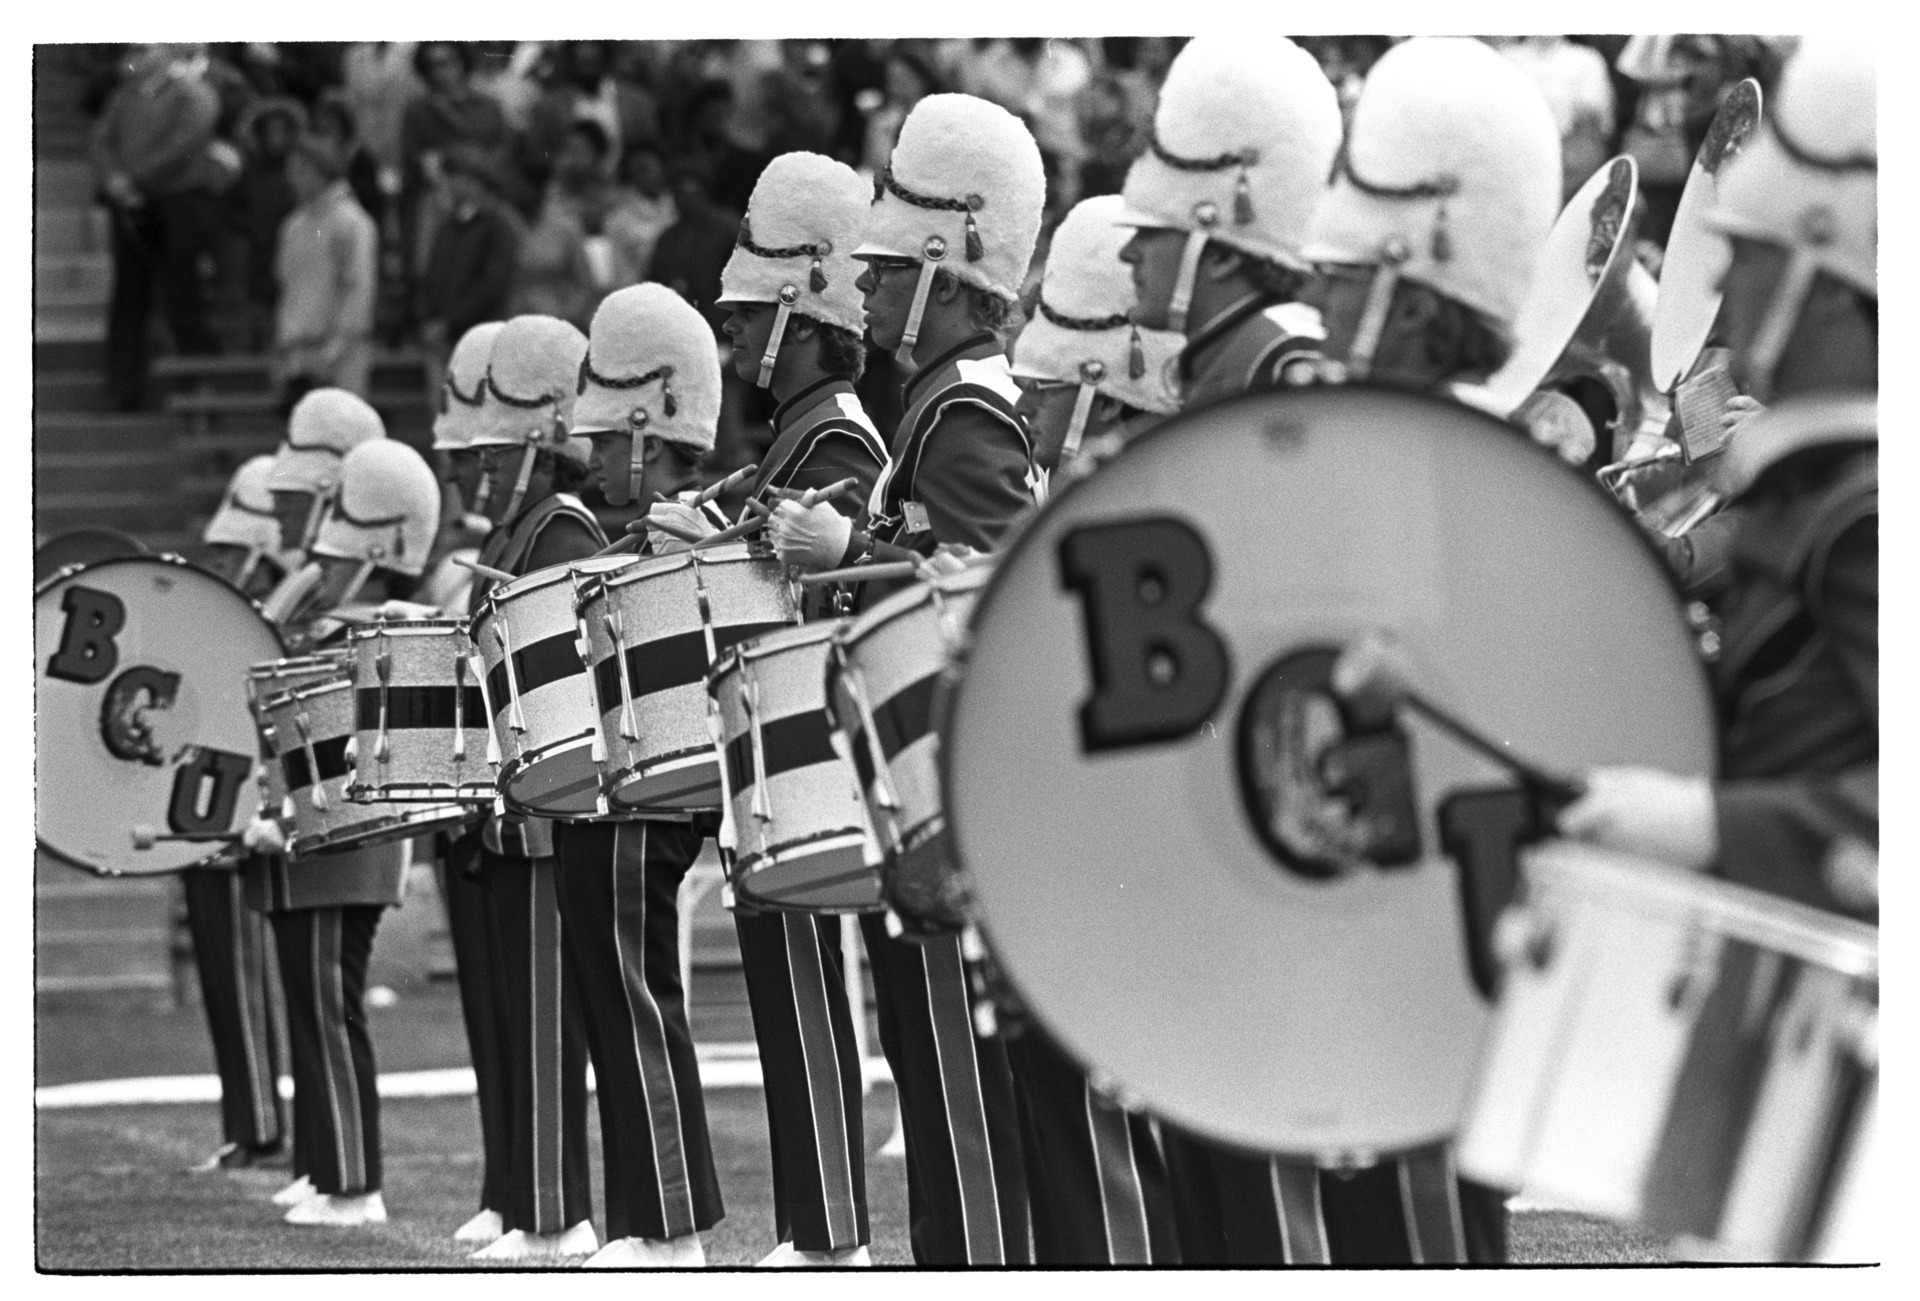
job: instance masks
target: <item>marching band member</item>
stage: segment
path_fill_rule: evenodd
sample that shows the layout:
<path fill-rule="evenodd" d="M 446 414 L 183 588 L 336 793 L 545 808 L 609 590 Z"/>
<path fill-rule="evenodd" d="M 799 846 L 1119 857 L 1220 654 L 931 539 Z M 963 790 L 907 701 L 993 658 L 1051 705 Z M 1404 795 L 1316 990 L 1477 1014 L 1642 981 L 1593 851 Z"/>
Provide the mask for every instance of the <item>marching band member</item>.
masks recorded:
<path fill-rule="evenodd" d="M 706 1263 L 700 1235 L 724 1216 L 680 975 L 677 890 L 701 850 L 705 825 L 667 815 L 617 821 L 558 823 L 554 828 L 566 957 L 581 994 L 598 1089 L 605 1167 L 607 1246 L 587 1263 L 588 1268 L 694 1268 Z M 658 493 L 669 498 L 697 484 L 701 456 L 715 445 L 720 403 L 720 372 L 712 331 L 703 315 L 666 286 L 651 282 L 611 293 L 596 310 L 585 355 L 575 361 L 573 428 L 592 445 L 590 473 L 616 507 Z"/>
<path fill-rule="evenodd" d="M 906 117 L 856 257 L 868 263 L 857 283 L 864 295 L 869 336 L 915 372 L 902 393 L 905 411 L 870 499 L 866 531 L 826 502 L 805 511 L 789 500 L 777 506 L 768 530 L 783 561 L 816 571 L 850 564 L 868 555 L 876 540 L 930 554 L 943 545 L 990 550 L 1043 493 L 1044 473 L 1036 467 L 1000 337 L 1037 242 L 1045 188 L 1044 167 L 1030 132 L 1008 111 L 969 95 L 941 94 L 922 99 Z M 913 1249 L 920 1264 L 1013 1264 L 1027 1260 L 1028 1216 L 1016 1109 L 1004 1042 L 972 1033 L 970 990 L 956 935 L 921 943 L 890 937 L 882 915 L 867 915 L 861 923 L 873 972 L 883 1052 L 892 1067 L 905 1126 Z M 870 582 L 861 591 L 863 609 L 882 595 Z"/>
<path fill-rule="evenodd" d="M 1587 795 L 1560 814 L 1566 834 L 1856 916 L 1876 917 L 1877 900 L 1833 870 L 1839 845 L 1878 846 L 1877 155 L 1874 52 L 1850 41 L 1809 36 L 1789 63 L 1758 134 L 1724 172 L 1712 221 L 1732 242 L 1721 316 L 1742 390 L 1774 405 L 1744 426 L 1725 456 L 1726 486 L 1739 515 L 1732 534 L 1722 647 L 1714 672 L 1724 727 L 1719 781 L 1636 768 L 1602 768 L 1587 774 Z"/>
<path fill-rule="evenodd" d="M 473 1254 L 482 1261 L 590 1255 L 600 1246 L 592 1226 L 587 1124 L 585 991 L 574 984 L 563 951 L 560 870 L 553 824 L 545 819 L 490 816 L 450 848 L 448 878 L 461 878 L 453 893 L 484 896 L 485 947 L 459 956 L 485 965 L 462 982 L 476 986 L 469 1018 L 492 1041 L 500 1112 L 495 1133 L 505 1155 L 499 1196 L 502 1235 Z M 462 337 L 469 356 L 451 361 L 447 382 L 469 384 L 479 403 L 452 394 L 469 412 L 441 438 L 461 445 L 448 453 L 462 498 L 496 523 L 481 547 L 480 563 L 517 576 L 591 554 L 605 542 L 597 521 L 573 493 L 585 479 L 582 445 L 567 439 L 567 423 L 586 340 L 575 327 L 552 316 L 516 316 L 494 333 L 477 386 L 470 377 L 479 346 Z M 467 613 L 477 614 L 493 583 L 476 573 Z M 470 1221 L 462 1230 L 477 1241 L 491 1225 Z M 604 1126 L 608 1075 L 600 1074 Z"/>
<path fill-rule="evenodd" d="M 1184 337 L 1171 331 L 1145 330 L 1131 322 L 1135 296 L 1131 273 L 1118 254 L 1133 232 L 1117 222 L 1125 202 L 1117 195 L 1085 199 L 1069 212 L 1055 232 L 1030 319 L 1014 342 L 1012 375 L 1023 391 L 1016 408 L 1033 433 L 1037 458 L 1046 468 L 1072 467 L 1079 450 L 1100 439 L 1134 434 L 1180 409 L 1174 374 Z M 1039 1025 L 1008 1036 L 1007 1047 L 1018 1101 L 1032 1218 L 1035 1262 L 1044 1265 L 1144 1265 L 1179 1262 L 1166 1168 L 1149 1118 L 1123 1110 L 1090 1087 L 1085 1074 Z"/>
<path fill-rule="evenodd" d="M 363 441 L 386 437 L 384 424 L 376 411 L 363 399 L 341 388 L 318 388 L 307 392 L 290 412 L 287 437 L 278 452 L 268 484 L 280 524 L 282 549 L 289 552 L 305 551 L 312 543 L 330 501 L 338 489 L 344 455 Z"/>
<path fill-rule="evenodd" d="M 197 1170 L 245 1168 L 281 1151 L 285 1129 L 284 1110 L 277 1086 L 280 1067 L 280 1035 L 271 986 L 271 960 L 263 919 L 245 905 L 236 856 L 180 873 L 198 976 L 221 1089 L 223 1144 Z M 280 550 L 281 535 L 268 485 L 275 457 L 261 454 L 237 469 L 218 509 L 203 531 L 202 544 L 187 557 L 257 598 L 267 594 L 299 558 Z"/>
<path fill-rule="evenodd" d="M 1322 273 L 1314 297 L 1326 324 L 1327 378 L 1359 380 L 1466 397 L 1507 359 L 1513 325 L 1560 205 L 1559 136 L 1550 110 L 1533 83 L 1491 48 L 1473 39 L 1415 38 L 1381 56 L 1362 89 L 1330 188 L 1314 209 L 1303 252 Z M 1324 1171 L 1319 1185 L 1333 1261 L 1383 1264 L 1441 1260 L 1498 1263 L 1506 1256 L 1506 1209 L 1495 1190 L 1454 1178 L 1451 1149 L 1445 1144 L 1393 1158 L 1349 1177 Z"/>
<path fill-rule="evenodd" d="M 1159 99 L 1148 152 L 1134 162 L 1125 181 L 1121 224 L 1137 228 L 1118 256 L 1132 268 L 1139 324 L 1185 335 L 1179 362 L 1184 411 L 1198 410 L 1236 396 L 1278 387 L 1289 364 L 1316 354 L 1321 332 L 1316 314 L 1298 301 L 1311 274 L 1299 246 L 1340 142 L 1341 120 L 1336 93 L 1310 55 L 1283 37 L 1260 43 L 1243 35 L 1195 38 L 1175 56 Z M 1329 1259 L 1317 1172 L 1310 1163 L 1238 1153 L 1163 1124 L 1162 1134 L 1184 1264 L 1326 1263 Z"/>
<path fill-rule="evenodd" d="M 823 488 L 852 477 L 860 487 L 831 505 L 855 519 L 887 459 L 885 445 L 853 391 L 865 362 L 863 300 L 856 283 L 861 269 L 851 256 L 866 223 L 872 188 L 844 163 L 798 151 L 773 159 L 756 183 L 733 253 L 723 271 L 719 306 L 731 313 L 724 324 L 737 376 L 769 390 L 780 403 L 772 419 L 776 435 L 749 489 L 749 497 L 772 509 L 788 493 Z M 773 1159 L 777 1248 L 761 1265 L 869 1265 L 862 1070 L 843 974 L 839 917 L 736 910 L 734 916 L 761 1060 Z M 661 502 L 650 513 L 705 532 L 700 513 L 682 504 Z"/>
<path fill-rule="evenodd" d="M 499 962 L 491 937 L 486 876 L 481 865 L 484 828 L 475 827 L 460 835 L 436 837 L 444 845 L 439 882 L 446 912 L 470 1054 L 476 1078 L 476 1101 L 482 1136 L 483 1164 L 479 1211 L 455 1231 L 454 1240 L 486 1246 L 507 1234 L 506 1215 L 511 1203 L 512 1144 L 508 1121 L 511 1090 L 502 1024 L 506 1014 L 492 994 Z M 488 487 L 480 474 L 478 453 L 467 454 L 486 404 L 486 377 L 493 346 L 505 322 L 489 322 L 469 328 L 453 349 L 442 380 L 440 410 L 433 425 L 433 450 L 445 454 L 448 479 L 463 510 L 484 511 Z M 448 617 L 468 617 L 473 572 L 461 570 L 453 601 L 441 607 Z M 457 483 L 462 477 L 481 481 L 473 499 L 461 497 Z"/>
<path fill-rule="evenodd" d="M 244 844 L 255 851 L 244 869 L 248 904 L 270 916 L 286 999 L 294 1082 L 295 1170 L 309 1181 L 313 1195 L 291 1206 L 285 1222 L 302 1225 L 349 1226 L 384 1222 L 377 1076 L 363 1000 L 372 945 L 383 908 L 401 902 L 410 852 L 407 840 L 286 858 L 280 827 L 263 817 L 248 827 Z M 422 458 L 405 445 L 382 438 L 362 443 L 342 459 L 336 498 L 311 547 L 321 581 L 304 610 L 305 629 L 318 644 L 347 625 L 325 615 L 348 602 L 406 597 L 425 563 L 440 512 L 438 483 Z"/>

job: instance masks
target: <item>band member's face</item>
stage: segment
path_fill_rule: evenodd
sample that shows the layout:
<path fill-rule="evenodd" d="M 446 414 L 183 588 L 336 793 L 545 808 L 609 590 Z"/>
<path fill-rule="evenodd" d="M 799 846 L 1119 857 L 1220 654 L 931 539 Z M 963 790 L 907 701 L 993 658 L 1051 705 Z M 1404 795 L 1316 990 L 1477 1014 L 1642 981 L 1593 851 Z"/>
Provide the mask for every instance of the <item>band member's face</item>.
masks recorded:
<path fill-rule="evenodd" d="M 1022 392 L 1015 409 L 1027 425 L 1033 444 L 1036 463 L 1050 472 L 1058 467 L 1069 431 L 1080 385 L 1070 381 L 1041 381 L 1019 380 Z M 1121 409 L 1118 404 L 1096 395 L 1081 433 L 1082 442 L 1098 435 L 1112 425 Z"/>
<path fill-rule="evenodd" d="M 1370 382 L 1417 389 L 1429 388 L 1450 377 L 1438 374 L 1426 355 L 1425 332 L 1434 315 L 1434 303 L 1425 290 L 1404 281 L 1397 285 L 1365 379 Z M 1343 378 L 1364 316 L 1375 273 L 1374 266 L 1358 264 L 1330 264 L 1321 266 L 1303 296 L 1303 301 L 1319 310 L 1326 337 L 1321 351 L 1329 363 L 1330 378 Z"/>
<path fill-rule="evenodd" d="M 349 596 L 348 589 L 354 576 L 361 568 L 361 560 L 321 556 L 314 558 L 322 570 L 322 581 L 311 600 L 310 609 L 323 612 L 333 609 Z"/>
<path fill-rule="evenodd" d="M 315 493 L 274 489 L 271 493 L 275 515 L 280 527 L 280 543 L 283 550 L 299 550 L 306 541 L 305 533 L 315 503 Z"/>
<path fill-rule="evenodd" d="M 918 278 L 919 263 L 909 259 L 886 257 L 865 258 L 866 268 L 856 281 L 856 286 L 863 292 L 867 317 L 867 331 L 874 345 L 890 353 L 900 347 Z"/>
<path fill-rule="evenodd" d="M 757 383 L 760 366 L 778 309 L 773 304 L 753 303 L 735 303 L 722 328 L 732 345 L 730 360 L 735 374 L 746 383 Z"/>
<path fill-rule="evenodd" d="M 1820 390 L 1877 388 L 1877 336 L 1860 312 L 1853 290 L 1823 274 L 1817 275 L 1771 377 L 1755 374 L 1753 351 L 1791 257 L 1785 248 L 1768 242 L 1734 237 L 1732 258 L 1722 282 L 1723 299 L 1718 320 L 1724 335 L 1721 340 L 1734 353 L 1730 369 L 1741 392 L 1758 395 L 1764 390 L 1773 396 Z"/>
<path fill-rule="evenodd" d="M 597 430 L 584 433 L 590 442 L 589 477 L 590 486 L 598 487 L 612 506 L 625 506 L 632 500 L 631 473 L 633 450 L 633 437 L 629 433 L 612 430 Z M 574 437 L 583 436 L 577 430 Z"/>
<path fill-rule="evenodd" d="M 242 566 L 249 552 L 247 548 L 230 544 L 213 544 L 208 546 L 199 558 L 200 565 L 211 573 L 230 582 L 236 582 Z"/>
<path fill-rule="evenodd" d="M 1133 318 L 1143 329 L 1169 329 L 1169 309 L 1186 241 L 1186 232 L 1169 228 L 1139 228 L 1120 251 L 1120 260 L 1131 266 L 1136 299 Z"/>

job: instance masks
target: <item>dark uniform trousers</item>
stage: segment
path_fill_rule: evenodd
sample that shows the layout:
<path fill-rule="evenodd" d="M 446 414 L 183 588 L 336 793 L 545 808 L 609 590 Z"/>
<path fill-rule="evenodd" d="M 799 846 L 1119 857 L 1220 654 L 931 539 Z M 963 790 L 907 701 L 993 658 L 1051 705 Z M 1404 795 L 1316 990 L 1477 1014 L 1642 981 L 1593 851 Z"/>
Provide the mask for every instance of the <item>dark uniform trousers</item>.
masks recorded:
<path fill-rule="evenodd" d="M 240 874 L 230 869 L 203 868 L 184 871 L 181 876 L 200 987 L 221 1086 L 222 1127 L 225 1141 L 260 1150 L 278 1150 L 285 1136 L 284 1113 L 277 1086 L 280 1067 L 279 1033 L 271 993 L 271 955 L 265 919 L 244 904 Z"/>
<path fill-rule="evenodd" d="M 1131 1114 L 1095 1093 L 1083 1072 L 1037 1025 L 1007 1038 L 1006 1047 L 1016 1091 L 1031 1209 L 1035 1264 L 1044 1265 L 1143 1265 L 1179 1263 L 1180 1258 L 1166 1171 L 1150 1121 L 1143 1115 Z"/>
<path fill-rule="evenodd" d="M 365 984 L 372 946 L 383 906 L 353 905 L 297 909 L 271 913 L 286 1001 L 295 1092 L 295 1173 L 305 1173 L 320 1194 L 359 1194 L 380 1190 L 382 1183 L 379 1111 L 374 1055 L 364 1007 Z"/>
<path fill-rule="evenodd" d="M 804 1251 L 843 1251 L 870 1242 L 865 1175 L 864 1115 L 861 1065 L 846 988 L 838 917 L 738 911 L 735 920 L 762 1067 L 772 1153 L 776 1237 Z"/>
<path fill-rule="evenodd" d="M 1006 1046 L 998 1036 L 981 1039 L 974 1034 L 971 993 L 956 935 L 919 943 L 889 938 L 881 915 L 867 915 L 860 922 L 875 986 L 880 1042 L 893 1074 L 905 1128 L 911 1244 L 919 1265 L 1025 1264 L 1029 1262 L 1029 1213 L 1018 1117 Z"/>
<path fill-rule="evenodd" d="M 695 1053 L 687 1021 L 678 963 L 677 889 L 700 850 L 703 834 L 689 824 L 660 821 L 554 824 L 563 951 L 583 1007 L 587 1042 L 595 1070 L 603 1144 L 607 1238 L 672 1239 L 712 1227 L 723 1215 Z"/>
<path fill-rule="evenodd" d="M 490 935 L 486 879 L 481 870 L 480 830 L 476 828 L 451 842 L 442 863 L 441 888 L 446 910 L 471 1060 L 475 1072 L 484 1164 L 479 1206 L 507 1216 L 511 1141 L 507 1115 L 509 1088 L 500 1015 L 494 1002 L 492 970 L 496 965 Z"/>

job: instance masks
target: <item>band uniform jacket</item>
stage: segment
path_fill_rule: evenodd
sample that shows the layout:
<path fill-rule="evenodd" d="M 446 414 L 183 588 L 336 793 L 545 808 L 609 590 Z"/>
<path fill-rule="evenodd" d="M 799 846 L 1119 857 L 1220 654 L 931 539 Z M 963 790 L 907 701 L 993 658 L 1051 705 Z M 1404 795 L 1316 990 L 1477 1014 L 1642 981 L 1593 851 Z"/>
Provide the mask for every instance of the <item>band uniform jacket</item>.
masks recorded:
<path fill-rule="evenodd" d="M 1221 314 L 1191 338 L 1179 357 L 1183 411 L 1196 411 L 1234 397 L 1286 387 L 1285 371 L 1291 362 L 1316 356 L 1325 338 L 1318 311 L 1299 302 L 1275 302 L 1255 297 Z"/>
<path fill-rule="evenodd" d="M 1716 687 L 1722 722 L 1722 770 L 1716 792 L 1719 876 L 1830 910 L 1847 911 L 1822 882 L 1822 863 L 1835 840 L 1846 835 L 1878 847 L 1877 449 L 1868 430 L 1853 444 L 1800 449 L 1768 465 L 1739 500 L 1743 513 L 1733 541 Z"/>
<path fill-rule="evenodd" d="M 875 484 L 887 461 L 887 447 L 856 395 L 851 381 L 831 376 L 814 383 L 782 402 L 772 418 L 776 434 L 747 495 L 770 507 L 775 504 L 774 489 L 796 490 L 821 489 L 848 478 L 857 480 L 857 489 L 833 500 L 834 509 L 860 523 Z M 805 613 L 809 620 L 828 614 L 832 596 L 817 589 L 809 593 Z"/>
<path fill-rule="evenodd" d="M 521 576 L 543 566 L 533 564 L 535 553 L 550 527 L 585 535 L 586 541 L 561 549 L 577 553 L 564 558 L 579 559 L 605 546 L 607 540 L 597 520 L 579 499 L 567 493 L 554 493 L 526 508 L 515 522 L 494 528 L 483 544 L 477 563 Z M 515 858 L 551 857 L 554 852 L 550 820 L 489 813 L 482 829 L 483 845 L 490 853 Z M 481 573 L 475 572 L 469 600 L 469 619 L 478 613 L 495 582 Z M 562 540 L 557 532 L 551 542 Z"/>

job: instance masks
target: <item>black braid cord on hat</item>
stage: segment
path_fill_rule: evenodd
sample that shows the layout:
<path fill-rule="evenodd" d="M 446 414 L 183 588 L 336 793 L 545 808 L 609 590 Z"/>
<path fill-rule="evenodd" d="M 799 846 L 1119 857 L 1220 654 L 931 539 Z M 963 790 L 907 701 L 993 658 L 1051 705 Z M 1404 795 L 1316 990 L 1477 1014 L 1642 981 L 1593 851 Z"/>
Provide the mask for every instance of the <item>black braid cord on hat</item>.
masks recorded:
<path fill-rule="evenodd" d="M 885 189 L 908 204 L 929 210 L 965 213 L 965 256 L 968 261 L 981 261 L 984 256 L 984 247 L 979 235 L 975 215 L 987 205 L 985 197 L 974 192 L 961 199 L 951 199 L 922 195 L 908 189 L 896 179 L 889 164 L 883 170 L 881 177 Z"/>
<path fill-rule="evenodd" d="M 1762 120 L 1786 153 L 1799 164 L 1820 171 L 1832 173 L 1864 172 L 1877 174 L 1877 156 L 1857 153 L 1831 157 L 1816 154 L 1791 137 L 1777 115 L 1768 115 Z"/>
<path fill-rule="evenodd" d="M 550 396 L 543 396 L 530 399 L 516 397 L 505 392 L 498 387 L 489 371 L 484 381 L 485 387 L 493 396 L 506 405 L 520 409 L 534 409 L 551 404 L 555 400 Z"/>
<path fill-rule="evenodd" d="M 805 256 L 823 256 L 831 252 L 831 245 L 824 243 L 809 243 L 781 248 L 766 247 L 755 243 L 752 238 L 749 218 L 742 218 L 736 242 L 738 246 L 757 256 L 767 259 L 787 259 Z"/>
<path fill-rule="evenodd" d="M 1369 181 L 1358 174 L 1353 167 L 1348 149 L 1344 143 L 1336 156 L 1334 171 L 1335 177 L 1343 175 L 1359 190 L 1373 197 L 1411 200 L 1451 197 L 1459 191 L 1458 177 L 1446 172 L 1432 180 L 1419 182 L 1406 186 L 1396 187 Z"/>
<path fill-rule="evenodd" d="M 1133 323 L 1129 313 L 1124 312 L 1101 318 L 1082 318 L 1069 316 L 1055 311 L 1041 297 L 1035 303 L 1041 315 L 1051 323 L 1060 328 L 1078 331 L 1098 331 L 1122 328 Z"/>
<path fill-rule="evenodd" d="M 634 377 L 612 377 L 599 373 L 591 367 L 590 354 L 582 357 L 576 394 L 584 394 L 587 384 L 591 382 L 600 387 L 615 390 L 627 390 L 636 389 L 656 380 L 670 380 L 675 372 L 674 366 L 668 364 Z"/>
<path fill-rule="evenodd" d="M 1151 129 L 1148 144 L 1154 156 L 1167 165 L 1177 170 L 1191 172 L 1213 172 L 1235 167 L 1251 166 L 1259 161 L 1259 149 L 1251 147 L 1207 158 L 1189 158 L 1174 154 L 1164 146 L 1157 134 L 1157 129 Z"/>

